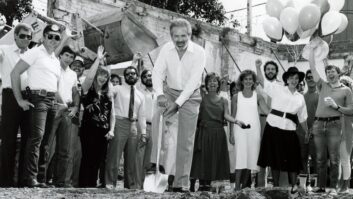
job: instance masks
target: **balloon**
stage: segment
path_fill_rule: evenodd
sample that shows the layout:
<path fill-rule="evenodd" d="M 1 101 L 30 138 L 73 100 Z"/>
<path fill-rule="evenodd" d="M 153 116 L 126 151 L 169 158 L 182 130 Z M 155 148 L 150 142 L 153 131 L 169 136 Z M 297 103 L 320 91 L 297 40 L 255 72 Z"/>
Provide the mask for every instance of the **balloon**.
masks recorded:
<path fill-rule="evenodd" d="M 345 4 L 345 0 L 328 0 L 328 1 L 330 5 L 330 10 L 340 11 L 344 6 Z"/>
<path fill-rule="evenodd" d="M 286 8 L 289 7 L 295 7 L 293 0 L 290 0 L 286 2 L 284 7 Z"/>
<path fill-rule="evenodd" d="M 321 40 L 320 45 L 314 49 L 315 60 L 317 61 L 321 61 L 327 57 L 329 53 L 329 46 L 326 41 Z M 310 44 L 307 44 L 304 48 L 302 54 L 303 58 L 309 60 L 310 50 Z"/>
<path fill-rule="evenodd" d="M 308 4 L 302 8 L 299 14 L 299 23 L 303 31 L 305 31 L 313 28 L 319 23 L 321 16 L 320 8 L 317 5 L 313 4 Z"/>
<path fill-rule="evenodd" d="M 268 0 L 266 4 L 266 8 L 267 14 L 273 17 L 277 17 L 275 18 L 279 19 L 282 9 L 283 11 L 284 6 L 281 1 L 277 0 Z"/>
<path fill-rule="evenodd" d="M 298 28 L 299 24 L 298 17 L 298 13 L 296 9 L 291 7 L 290 7 L 283 9 L 280 16 L 280 21 L 284 29 L 285 30 L 290 34 L 294 34 Z"/>
<path fill-rule="evenodd" d="M 263 22 L 263 28 L 267 36 L 271 39 L 276 41 L 280 41 L 282 39 L 283 35 L 283 29 L 281 24 L 277 18 L 273 17 L 267 17 Z"/>
<path fill-rule="evenodd" d="M 294 42 L 300 39 L 299 35 L 295 32 L 294 34 L 291 34 L 286 31 L 284 31 L 285 35 L 286 35 L 287 39 L 293 42 Z"/>
<path fill-rule="evenodd" d="M 307 31 L 303 31 L 300 26 L 299 26 L 297 30 L 297 33 L 301 39 L 304 39 L 309 37 L 316 31 L 316 27 L 308 30 Z"/>
<path fill-rule="evenodd" d="M 342 32 L 347 28 L 348 24 L 348 20 L 346 15 L 341 13 L 339 13 L 341 16 L 341 20 L 342 18 L 340 26 L 338 29 L 335 33 L 336 34 L 338 34 Z"/>
<path fill-rule="evenodd" d="M 330 3 L 329 5 L 328 0 L 312 0 L 311 4 L 312 3 L 316 5 L 320 8 L 321 14 L 322 16 L 330 10 Z"/>
<path fill-rule="evenodd" d="M 323 17 L 321 23 L 321 28 L 322 36 L 326 36 L 334 33 L 338 30 L 341 24 L 342 18 L 342 17 L 339 12 L 335 11 L 328 11 Z"/>

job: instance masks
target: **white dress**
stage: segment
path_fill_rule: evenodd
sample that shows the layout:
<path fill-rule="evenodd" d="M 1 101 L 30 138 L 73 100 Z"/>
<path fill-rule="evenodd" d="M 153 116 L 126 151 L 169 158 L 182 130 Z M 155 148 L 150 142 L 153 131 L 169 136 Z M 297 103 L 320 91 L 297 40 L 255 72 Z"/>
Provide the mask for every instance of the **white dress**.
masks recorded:
<path fill-rule="evenodd" d="M 244 98 L 243 92 L 239 92 L 237 96 L 237 108 L 236 119 L 242 121 L 246 124 L 250 124 L 252 126 L 248 129 L 243 129 L 236 125 L 234 129 L 235 141 L 235 169 L 247 169 L 255 171 L 260 171 L 257 163 L 260 147 L 261 138 L 260 135 L 261 132 L 258 108 L 257 98 L 257 94 L 254 90 L 251 98 Z"/>

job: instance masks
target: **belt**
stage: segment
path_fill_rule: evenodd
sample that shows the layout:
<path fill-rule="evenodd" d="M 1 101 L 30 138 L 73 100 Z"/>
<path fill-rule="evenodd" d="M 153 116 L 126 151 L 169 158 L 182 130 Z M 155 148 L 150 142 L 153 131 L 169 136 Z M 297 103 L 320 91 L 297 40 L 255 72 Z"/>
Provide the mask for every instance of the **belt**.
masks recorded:
<path fill-rule="evenodd" d="M 340 116 L 337 116 L 333 117 L 315 117 L 315 120 L 320 121 L 330 122 L 331 121 L 340 120 Z"/>
<path fill-rule="evenodd" d="M 152 123 L 150 122 L 146 122 L 147 125 L 152 125 Z"/>
<path fill-rule="evenodd" d="M 46 89 L 42 89 L 40 90 L 31 90 L 31 91 L 32 94 L 36 94 L 40 96 L 47 97 L 54 97 L 56 94 L 56 92 L 51 92 L 44 90 Z"/>
<path fill-rule="evenodd" d="M 297 115 L 296 115 L 289 113 L 282 112 L 274 109 L 272 109 L 270 113 L 277 116 L 282 117 L 285 115 L 285 119 L 286 118 L 290 120 L 296 124 L 300 123 L 298 122 L 298 118 Z"/>
<path fill-rule="evenodd" d="M 267 115 L 265 114 L 260 114 L 260 117 L 267 117 Z"/>
<path fill-rule="evenodd" d="M 128 120 L 132 122 L 136 122 L 139 120 L 137 119 L 130 119 L 126 117 L 118 116 L 116 114 L 115 118 L 117 119 L 124 120 Z"/>

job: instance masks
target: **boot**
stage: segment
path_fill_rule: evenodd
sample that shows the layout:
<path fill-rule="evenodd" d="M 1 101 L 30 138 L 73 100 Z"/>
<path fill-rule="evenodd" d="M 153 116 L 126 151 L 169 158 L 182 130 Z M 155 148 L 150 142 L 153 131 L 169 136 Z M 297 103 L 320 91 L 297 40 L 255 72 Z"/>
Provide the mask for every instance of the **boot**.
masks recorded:
<path fill-rule="evenodd" d="M 342 185 L 339 191 L 341 193 L 349 193 L 349 180 L 343 180 L 342 183 Z"/>

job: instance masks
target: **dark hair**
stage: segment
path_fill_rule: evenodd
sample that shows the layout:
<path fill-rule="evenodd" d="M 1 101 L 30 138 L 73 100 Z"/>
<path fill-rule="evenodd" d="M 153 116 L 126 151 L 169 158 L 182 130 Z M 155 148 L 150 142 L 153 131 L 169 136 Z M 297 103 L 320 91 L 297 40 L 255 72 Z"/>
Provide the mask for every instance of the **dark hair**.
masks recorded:
<path fill-rule="evenodd" d="M 143 70 L 141 74 L 141 78 L 145 76 L 148 72 L 152 72 L 150 70 L 146 69 L 144 70 Z"/>
<path fill-rule="evenodd" d="M 231 96 L 235 94 L 233 93 L 232 93 L 234 88 L 238 87 L 237 86 L 235 81 L 234 81 L 230 83 L 230 94 Z"/>
<path fill-rule="evenodd" d="M 111 74 L 110 79 L 118 78 L 120 83 L 121 86 L 122 81 L 120 76 L 116 74 Z"/>
<path fill-rule="evenodd" d="M 14 34 L 17 35 L 18 35 L 21 30 L 30 31 L 32 35 L 33 33 L 33 29 L 30 25 L 23 23 L 19 23 L 14 29 Z"/>
<path fill-rule="evenodd" d="M 338 74 L 339 74 L 340 76 L 341 72 L 340 68 L 334 65 L 327 65 L 325 68 L 325 74 L 327 74 L 327 71 L 333 69 L 335 69 Z"/>
<path fill-rule="evenodd" d="M 306 72 L 305 77 L 306 79 L 308 75 L 313 73 L 312 72 L 309 68 Z"/>
<path fill-rule="evenodd" d="M 237 84 L 238 89 L 241 91 L 245 88 L 244 87 L 242 83 L 245 78 L 246 77 L 250 75 L 252 76 L 254 83 L 251 89 L 254 90 L 255 90 L 255 89 L 257 85 L 257 77 L 255 72 L 251 70 L 246 70 L 242 71 L 238 79 Z"/>
<path fill-rule="evenodd" d="M 133 66 L 127 66 L 129 67 L 125 68 L 123 74 L 124 72 L 124 76 L 126 76 L 127 70 L 131 70 L 131 69 L 135 70 L 137 77 L 139 77 L 139 75 L 137 69 Z"/>
<path fill-rule="evenodd" d="M 273 61 L 269 61 L 265 63 L 264 66 L 264 71 L 266 71 L 268 65 L 274 65 L 276 69 L 277 74 L 279 71 L 279 69 L 277 63 Z"/>
<path fill-rule="evenodd" d="M 97 70 L 96 74 L 94 78 L 94 82 L 97 82 L 97 76 L 103 74 L 107 75 L 107 81 L 103 84 L 101 89 L 103 94 L 106 94 L 104 95 L 109 96 L 111 94 L 109 89 L 110 77 L 110 73 L 109 71 L 105 69 L 100 66 L 99 66 Z"/>
<path fill-rule="evenodd" d="M 220 77 L 215 73 L 213 72 L 209 73 L 208 73 L 205 78 L 205 87 L 208 92 L 208 86 L 207 88 L 208 82 L 212 79 L 216 79 L 218 83 L 217 93 L 218 92 L 220 91 L 221 83 Z"/>
<path fill-rule="evenodd" d="M 76 56 L 76 54 L 70 46 L 67 45 L 63 47 L 59 55 L 63 55 L 64 53 L 68 53 L 74 55 L 74 59 Z"/>

